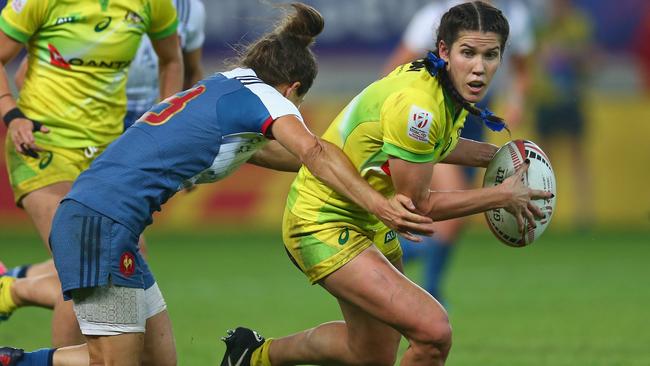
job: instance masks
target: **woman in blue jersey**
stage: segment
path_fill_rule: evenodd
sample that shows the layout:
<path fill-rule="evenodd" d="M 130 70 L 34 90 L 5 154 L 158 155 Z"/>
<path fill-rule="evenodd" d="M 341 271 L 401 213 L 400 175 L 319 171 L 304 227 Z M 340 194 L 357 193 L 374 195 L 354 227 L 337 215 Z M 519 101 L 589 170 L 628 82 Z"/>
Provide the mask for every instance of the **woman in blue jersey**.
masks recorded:
<path fill-rule="evenodd" d="M 173 337 L 164 299 L 138 248 L 138 236 L 152 221 L 152 214 L 177 191 L 188 185 L 213 182 L 225 177 L 245 162 L 283 170 L 296 170 L 301 161 L 317 177 L 407 237 L 415 237 L 407 231 L 426 232 L 431 220 L 409 212 L 405 207 L 415 209 L 408 198 L 398 195 L 388 200 L 365 182 L 338 148 L 317 138 L 307 129 L 297 108 L 311 86 L 316 75 L 316 63 L 309 47 L 325 25 L 321 15 L 311 7 L 298 3 L 292 5 L 296 11 L 272 32 L 250 46 L 241 58 L 239 68 L 209 77 L 192 88 L 167 99 L 146 113 L 105 151 L 76 181 L 56 212 L 50 239 L 53 255 L 65 298 L 71 299 L 82 331 L 85 336 L 91 364 L 130 365 L 175 365 Z M 68 355 L 79 357 L 82 348 L 37 351 L 28 354 L 5 347 L 0 355 L 14 359 L 17 366 L 36 364 L 36 357 L 48 357 L 56 363 Z"/>
<path fill-rule="evenodd" d="M 0 14 L 0 115 L 7 129 L 4 150 L 8 175 L 15 203 L 28 214 L 49 253 L 50 249 L 47 243 L 55 210 L 78 176 L 121 132 L 126 103 L 124 89 L 129 65 L 142 36 L 148 33 L 158 53 L 161 73 L 160 86 L 161 96 L 166 97 L 182 90 L 182 63 L 176 31 L 177 16 L 170 0 L 119 0 L 105 1 L 87 0 L 67 1 L 59 0 L 37 1 L 9 1 Z M 52 344 L 56 347 L 82 343 L 83 339 L 68 303 L 56 299 L 52 324 Z M 23 48 L 28 52 L 29 67 L 20 93 L 16 99 L 10 90 L 5 65 L 19 54 Z M 1 276 L 0 289 L 5 299 L 15 280 L 12 276 Z M 50 260 L 31 267 L 31 274 L 52 272 L 54 267 Z M 9 301 L 0 301 L 0 320 L 10 314 L 16 306 Z"/>
<path fill-rule="evenodd" d="M 368 86 L 351 101 L 328 128 L 322 138 L 340 146 L 369 184 L 387 194 L 402 193 L 412 198 L 419 212 L 436 220 L 465 216 L 501 207 L 516 216 L 521 231 L 544 216 L 531 200 L 552 198 L 551 193 L 530 189 L 523 181 L 529 161 L 498 186 L 462 191 L 433 191 L 429 190 L 433 169 L 438 162 L 486 167 L 495 151 L 494 145 L 458 139 L 467 113 L 480 115 L 494 129 L 505 128 L 502 120 L 472 105 L 482 99 L 500 63 L 509 32 L 508 22 L 499 10 L 479 0 L 452 7 L 442 18 L 436 42 L 437 51 L 428 53 L 427 58 L 403 65 L 384 78 Z M 264 366 L 298 365 L 394 365 L 402 335 L 410 344 L 399 363 L 403 365 L 444 365 L 451 347 L 451 329 L 446 311 L 434 297 L 402 275 L 401 249 L 394 235 L 373 218 L 363 215 L 355 205 L 316 181 L 307 170 L 301 169 L 290 190 L 283 222 L 283 237 L 287 251 L 312 284 L 319 284 L 335 298 L 344 320 L 327 322 L 286 337 L 265 340 L 250 329 L 241 327 L 231 331 L 225 339 L 227 350 L 221 365 Z"/>

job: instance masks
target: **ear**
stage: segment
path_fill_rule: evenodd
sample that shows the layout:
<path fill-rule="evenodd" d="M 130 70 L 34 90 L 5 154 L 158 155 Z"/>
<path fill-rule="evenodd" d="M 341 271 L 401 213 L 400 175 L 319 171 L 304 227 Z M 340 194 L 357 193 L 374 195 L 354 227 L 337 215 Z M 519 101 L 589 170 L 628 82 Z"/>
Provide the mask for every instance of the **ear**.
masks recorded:
<path fill-rule="evenodd" d="M 288 98 L 289 98 L 291 94 L 298 95 L 298 89 L 300 88 L 301 84 L 301 83 L 297 81 L 288 85 L 287 89 L 284 91 L 283 95 Z"/>
<path fill-rule="evenodd" d="M 441 40 L 438 45 L 438 49 L 439 55 L 443 60 L 449 64 L 449 60 L 450 48 L 447 47 L 446 43 L 442 40 Z"/>

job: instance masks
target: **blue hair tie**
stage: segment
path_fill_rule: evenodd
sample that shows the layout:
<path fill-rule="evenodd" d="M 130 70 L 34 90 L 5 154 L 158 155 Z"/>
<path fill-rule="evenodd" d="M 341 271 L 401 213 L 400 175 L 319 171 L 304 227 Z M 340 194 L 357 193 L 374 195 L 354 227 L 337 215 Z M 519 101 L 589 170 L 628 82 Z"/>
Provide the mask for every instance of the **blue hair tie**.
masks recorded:
<path fill-rule="evenodd" d="M 479 118 L 480 117 L 485 125 L 491 130 L 497 132 L 498 132 L 504 129 L 506 125 L 504 122 L 500 121 L 501 122 L 496 122 L 489 119 L 489 117 L 494 115 L 495 114 L 486 108 L 482 110 L 481 111 Z"/>
<path fill-rule="evenodd" d="M 436 76 L 439 70 L 441 70 L 446 66 L 446 62 L 435 54 L 434 52 L 430 51 L 429 51 L 426 56 L 425 60 L 428 66 L 427 69 L 431 76 Z"/>

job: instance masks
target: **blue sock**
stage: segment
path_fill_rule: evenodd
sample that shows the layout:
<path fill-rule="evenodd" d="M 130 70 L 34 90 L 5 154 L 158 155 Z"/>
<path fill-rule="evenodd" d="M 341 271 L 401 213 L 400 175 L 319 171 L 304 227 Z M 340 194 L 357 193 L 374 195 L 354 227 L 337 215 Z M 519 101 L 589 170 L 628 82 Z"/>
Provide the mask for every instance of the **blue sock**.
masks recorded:
<path fill-rule="evenodd" d="M 15 366 L 53 366 L 53 356 L 56 349 L 42 349 L 31 352 L 25 352 L 22 358 Z"/>
<path fill-rule="evenodd" d="M 399 240 L 402 248 L 403 254 L 402 260 L 405 264 L 414 260 L 424 255 L 426 251 L 427 241 L 433 239 L 429 237 L 425 238 L 424 237 L 422 242 L 414 242 L 400 237 Z"/>
<path fill-rule="evenodd" d="M 444 272 L 452 250 L 452 244 L 433 239 L 427 241 L 425 257 L 424 272 L 424 288 L 435 298 L 442 303 L 443 301 L 441 292 L 442 280 L 444 277 Z"/>
<path fill-rule="evenodd" d="M 31 265 L 23 265 L 21 266 L 13 267 L 6 272 L 5 275 L 17 278 L 22 278 L 26 277 L 27 272 L 30 266 Z"/>

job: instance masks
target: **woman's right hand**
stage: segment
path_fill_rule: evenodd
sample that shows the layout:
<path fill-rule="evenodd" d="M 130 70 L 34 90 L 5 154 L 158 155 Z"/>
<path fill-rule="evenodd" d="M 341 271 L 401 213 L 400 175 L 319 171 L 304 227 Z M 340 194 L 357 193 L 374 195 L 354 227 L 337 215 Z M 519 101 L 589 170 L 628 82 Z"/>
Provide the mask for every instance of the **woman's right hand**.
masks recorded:
<path fill-rule="evenodd" d="M 377 202 L 376 208 L 372 210 L 374 215 L 387 226 L 395 231 L 408 240 L 419 242 L 423 239 L 417 235 L 430 236 L 434 234 L 432 226 L 433 221 L 431 218 L 418 214 L 415 206 L 410 198 L 401 194 L 396 195 L 383 201 Z"/>
<path fill-rule="evenodd" d="M 525 223 L 527 218 L 529 226 L 536 227 L 535 218 L 542 219 L 545 215 L 538 206 L 532 203 L 532 200 L 549 199 L 553 197 L 552 193 L 547 191 L 532 189 L 527 186 L 525 177 L 530 164 L 530 160 L 526 159 L 525 163 L 520 166 L 513 175 L 507 178 L 499 187 L 509 193 L 508 195 L 510 198 L 504 203 L 503 208 L 516 217 L 520 232 L 525 232 L 527 228 Z"/>
<path fill-rule="evenodd" d="M 34 122 L 26 118 L 14 118 L 9 125 L 8 132 L 14 144 L 15 148 L 18 153 L 30 156 L 36 158 L 38 157 L 37 151 L 43 151 L 43 149 L 37 145 L 36 145 L 33 133 L 34 126 Z M 45 125 L 40 125 L 40 129 L 35 132 L 49 133 L 49 129 Z"/>

